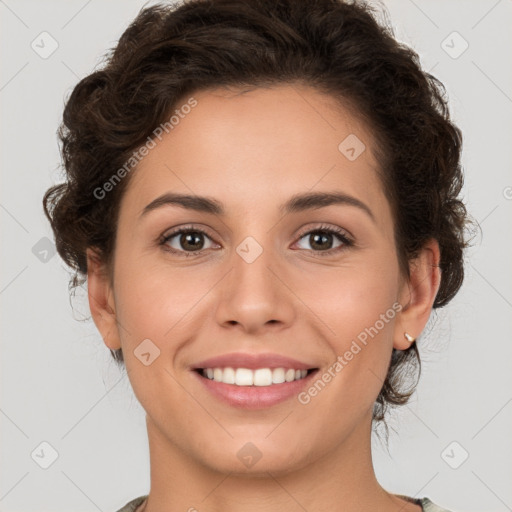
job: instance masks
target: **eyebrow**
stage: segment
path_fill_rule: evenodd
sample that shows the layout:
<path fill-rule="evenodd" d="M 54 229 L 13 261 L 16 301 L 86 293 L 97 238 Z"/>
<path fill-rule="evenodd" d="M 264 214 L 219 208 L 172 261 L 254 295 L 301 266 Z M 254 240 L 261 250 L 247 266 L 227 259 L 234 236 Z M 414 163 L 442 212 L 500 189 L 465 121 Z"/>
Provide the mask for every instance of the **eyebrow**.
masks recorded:
<path fill-rule="evenodd" d="M 375 217 L 370 208 L 360 200 L 350 195 L 340 192 L 317 192 L 313 193 L 303 193 L 292 196 L 287 202 L 280 206 L 279 210 L 283 215 L 326 207 L 332 205 L 345 205 L 355 207 L 363 211 L 375 222 Z M 179 194 L 169 192 L 158 197 L 145 206 L 140 216 L 141 218 L 150 212 L 166 205 L 176 205 L 187 209 L 210 214 L 219 215 L 225 215 L 225 210 L 222 204 L 214 198 L 201 196 Z"/>

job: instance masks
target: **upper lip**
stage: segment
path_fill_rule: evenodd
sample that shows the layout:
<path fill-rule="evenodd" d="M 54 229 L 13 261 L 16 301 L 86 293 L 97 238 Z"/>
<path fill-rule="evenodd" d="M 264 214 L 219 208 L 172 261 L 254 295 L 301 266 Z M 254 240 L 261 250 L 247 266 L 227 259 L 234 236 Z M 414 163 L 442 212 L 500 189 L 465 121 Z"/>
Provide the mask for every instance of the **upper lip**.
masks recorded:
<path fill-rule="evenodd" d="M 219 368 L 231 367 L 236 368 L 259 369 L 257 368 L 280 368 L 280 367 L 306 370 L 316 368 L 314 365 L 302 362 L 292 358 L 277 354 L 267 353 L 260 354 L 240 353 L 231 353 L 210 358 L 199 362 L 191 366 L 192 369 Z"/>

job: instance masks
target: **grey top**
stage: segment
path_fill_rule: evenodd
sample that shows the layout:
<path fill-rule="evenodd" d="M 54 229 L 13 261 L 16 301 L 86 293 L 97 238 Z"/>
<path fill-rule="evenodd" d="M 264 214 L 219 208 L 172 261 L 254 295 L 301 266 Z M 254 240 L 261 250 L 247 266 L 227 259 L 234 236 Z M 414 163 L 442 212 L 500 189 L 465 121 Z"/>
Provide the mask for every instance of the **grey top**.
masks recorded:
<path fill-rule="evenodd" d="M 416 504 L 421 505 L 423 512 L 452 512 L 447 509 L 441 507 L 435 504 L 427 497 L 425 497 L 420 499 L 399 495 L 398 496 Z M 125 505 L 125 506 L 118 510 L 118 512 L 134 512 L 144 501 L 148 496 L 147 495 L 136 498 Z"/>

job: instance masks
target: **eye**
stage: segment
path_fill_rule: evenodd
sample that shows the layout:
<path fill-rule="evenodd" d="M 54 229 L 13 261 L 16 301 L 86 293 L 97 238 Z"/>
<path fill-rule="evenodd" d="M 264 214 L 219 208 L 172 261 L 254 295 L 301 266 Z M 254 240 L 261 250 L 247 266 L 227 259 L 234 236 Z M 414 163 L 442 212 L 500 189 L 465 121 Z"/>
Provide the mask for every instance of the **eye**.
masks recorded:
<path fill-rule="evenodd" d="M 204 250 L 212 248 L 213 241 L 205 231 L 199 228 L 193 227 L 184 227 L 163 235 L 160 241 L 160 245 L 167 251 L 178 254 L 186 257 L 201 254 Z M 210 245 L 206 244 L 204 240 L 206 238 L 210 241 Z"/>
<path fill-rule="evenodd" d="M 346 249 L 354 244 L 353 242 L 344 231 L 340 228 L 324 226 L 319 226 L 319 227 L 308 231 L 300 235 L 300 240 L 305 239 L 308 244 L 313 248 L 309 250 L 319 254 L 321 256 L 333 254 Z M 338 241 L 338 246 L 333 245 Z"/>
<path fill-rule="evenodd" d="M 159 243 L 164 250 L 183 257 L 198 256 L 208 249 L 219 247 L 203 229 L 191 226 L 186 226 L 167 233 L 162 236 Z M 321 256 L 328 256 L 346 249 L 355 244 L 341 228 L 325 226 L 323 225 L 300 234 L 299 243 L 303 238 L 313 248 L 305 250 L 316 253 Z M 205 244 L 205 239 L 210 242 Z M 337 241 L 339 245 L 335 245 Z"/>

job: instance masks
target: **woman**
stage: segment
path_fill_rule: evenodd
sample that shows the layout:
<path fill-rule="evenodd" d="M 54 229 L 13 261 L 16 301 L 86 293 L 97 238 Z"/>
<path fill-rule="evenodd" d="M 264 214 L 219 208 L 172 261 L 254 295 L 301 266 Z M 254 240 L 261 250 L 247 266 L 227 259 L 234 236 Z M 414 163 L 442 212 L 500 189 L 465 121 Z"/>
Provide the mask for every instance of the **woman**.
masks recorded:
<path fill-rule="evenodd" d="M 67 102 L 60 134 L 68 181 L 49 190 L 43 199 L 61 257 L 76 271 L 73 286 L 87 281 L 91 316 L 115 360 L 126 367 L 134 392 L 145 410 L 150 450 L 151 484 L 149 495 L 133 499 L 119 512 L 297 510 L 390 511 L 444 511 L 430 500 L 389 493 L 378 483 L 372 467 L 371 426 L 384 422 L 387 407 L 405 404 L 415 388 L 403 378 L 420 366 L 416 343 L 433 309 L 447 304 L 462 285 L 466 209 L 458 197 L 462 184 L 460 130 L 451 122 L 441 83 L 421 70 L 416 53 L 395 41 L 390 30 L 378 24 L 369 6 L 334 0 L 194 0 L 178 6 L 159 5 L 143 9 L 124 34 L 103 68 L 82 79 Z"/>

